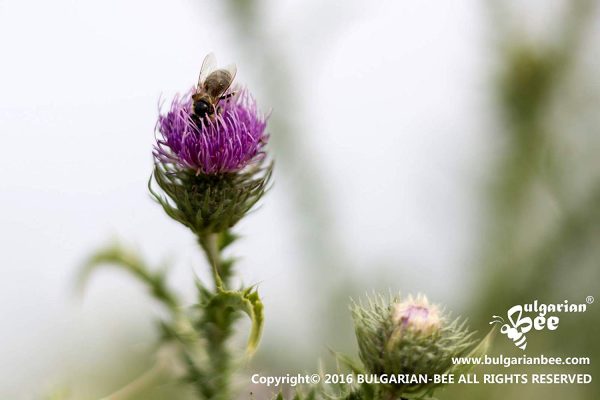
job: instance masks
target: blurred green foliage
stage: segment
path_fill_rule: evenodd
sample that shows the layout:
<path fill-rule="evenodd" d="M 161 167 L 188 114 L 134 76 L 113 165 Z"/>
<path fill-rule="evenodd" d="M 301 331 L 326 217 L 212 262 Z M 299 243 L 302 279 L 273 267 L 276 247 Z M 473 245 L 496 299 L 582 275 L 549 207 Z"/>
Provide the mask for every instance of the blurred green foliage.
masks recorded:
<path fill-rule="evenodd" d="M 493 20 L 491 25 L 498 40 L 499 67 L 495 89 L 499 135 L 503 135 L 504 147 L 495 168 L 488 198 L 487 230 L 482 238 L 480 262 L 473 266 L 478 292 L 468 303 L 471 307 L 465 314 L 472 316 L 475 326 L 482 329 L 494 314 L 503 313 L 513 305 L 527 303 L 537 299 L 543 302 L 560 302 L 566 299 L 571 302 L 584 303 L 587 295 L 597 295 L 600 252 L 600 182 L 598 178 L 599 165 L 594 158 L 581 160 L 582 154 L 567 152 L 566 148 L 599 148 L 598 124 L 577 124 L 591 115 L 583 108 L 573 107 L 573 88 L 597 84 L 597 78 L 579 67 L 590 28 L 597 19 L 595 1 L 580 1 L 567 3 L 550 36 L 539 41 L 501 28 L 506 25 Z M 600 356 L 600 346 L 596 339 L 600 333 L 600 314 L 591 306 L 585 315 L 566 316 L 561 318 L 560 335 L 537 335 L 527 353 L 563 356 L 584 356 L 592 358 L 592 365 L 580 367 L 554 366 L 480 368 L 486 373 L 590 373 L 596 377 L 600 370 L 595 362 Z M 600 385 L 593 383 L 589 385 L 526 385 L 479 385 L 475 387 L 451 387 L 446 398 L 474 399 L 515 398 L 543 399 L 552 398 L 590 399 L 600 392 Z M 509 340 L 497 340 L 492 354 L 514 355 L 514 349 Z M 599 105 L 591 100 L 587 107 L 595 108 Z"/>

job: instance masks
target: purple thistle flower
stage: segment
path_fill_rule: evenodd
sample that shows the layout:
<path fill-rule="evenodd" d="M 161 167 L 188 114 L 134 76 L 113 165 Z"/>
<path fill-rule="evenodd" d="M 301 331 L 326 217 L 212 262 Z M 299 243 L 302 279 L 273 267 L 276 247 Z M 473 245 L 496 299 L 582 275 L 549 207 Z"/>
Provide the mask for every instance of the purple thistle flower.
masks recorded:
<path fill-rule="evenodd" d="M 227 100 L 220 100 L 217 113 L 200 119 L 193 111 L 192 90 L 182 96 L 175 96 L 167 113 L 160 113 L 156 126 L 158 133 L 153 153 L 155 161 L 153 179 L 162 190 L 162 194 L 153 189 L 149 181 L 149 189 L 153 197 L 171 218 L 185 225 L 201 237 L 211 233 L 222 233 L 235 225 L 260 199 L 268 188 L 273 164 L 264 165 L 265 154 L 264 150 L 268 137 L 265 133 L 266 119 L 259 111 L 254 100 L 246 90 L 241 89 Z"/>
<path fill-rule="evenodd" d="M 235 96 L 219 103 L 220 112 L 213 117 L 208 117 L 198 123 L 192 119 L 192 90 L 182 96 L 176 96 L 173 100 L 167 114 L 160 114 L 157 123 L 157 128 L 160 135 L 154 147 L 154 157 L 157 162 L 174 165 L 181 169 L 193 170 L 197 175 L 215 175 L 239 172 L 247 166 L 264 158 L 263 148 L 269 138 L 265 133 L 266 119 L 259 111 L 254 100 L 247 90 L 241 88 Z"/>

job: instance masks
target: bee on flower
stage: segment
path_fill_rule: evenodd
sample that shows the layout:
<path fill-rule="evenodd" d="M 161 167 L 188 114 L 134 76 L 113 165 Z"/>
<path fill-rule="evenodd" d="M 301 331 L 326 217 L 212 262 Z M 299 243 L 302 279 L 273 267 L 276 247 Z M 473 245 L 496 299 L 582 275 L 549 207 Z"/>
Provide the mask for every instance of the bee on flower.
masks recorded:
<path fill-rule="evenodd" d="M 235 66 L 216 70 L 214 56 L 210 55 L 204 60 L 198 84 L 183 95 L 175 97 L 165 112 L 160 111 L 156 127 L 157 137 L 153 152 L 155 161 L 154 178 L 164 195 L 150 188 L 153 196 L 171 217 L 187 226 L 199 235 L 223 231 L 235 225 L 254 205 L 261 197 L 267 188 L 271 173 L 271 165 L 264 166 L 265 148 L 269 138 L 266 133 L 267 117 L 260 112 L 254 99 L 248 90 L 234 84 Z"/>

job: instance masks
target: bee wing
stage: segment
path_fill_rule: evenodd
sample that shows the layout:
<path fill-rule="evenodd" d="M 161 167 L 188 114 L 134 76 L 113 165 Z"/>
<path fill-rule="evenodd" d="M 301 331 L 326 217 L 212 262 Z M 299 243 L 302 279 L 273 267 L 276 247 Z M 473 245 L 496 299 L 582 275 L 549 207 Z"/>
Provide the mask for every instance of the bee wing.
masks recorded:
<path fill-rule="evenodd" d="M 231 77 L 231 82 L 233 82 L 235 78 L 237 72 L 237 68 L 235 64 L 231 64 L 222 69 L 229 73 Z"/>
<path fill-rule="evenodd" d="M 227 92 L 227 91 L 231 86 L 232 85 L 235 78 L 237 72 L 237 68 L 235 64 L 231 64 L 219 70 L 225 71 L 229 74 L 230 78 L 230 79 L 227 86 L 222 88 L 222 90 L 219 96 L 222 95 Z"/>
<path fill-rule="evenodd" d="M 209 74 L 215 70 L 216 66 L 216 59 L 215 55 L 211 51 L 204 59 L 200 71 L 198 83 L 198 86 L 201 87 L 203 83 Z"/>

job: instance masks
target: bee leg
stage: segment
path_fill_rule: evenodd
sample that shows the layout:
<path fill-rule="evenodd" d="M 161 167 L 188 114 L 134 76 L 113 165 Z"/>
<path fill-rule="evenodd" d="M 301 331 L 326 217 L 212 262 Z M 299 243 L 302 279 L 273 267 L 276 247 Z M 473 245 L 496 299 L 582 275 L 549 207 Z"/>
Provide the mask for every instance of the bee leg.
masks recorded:
<path fill-rule="evenodd" d="M 227 100 L 234 96 L 237 93 L 235 92 L 231 92 L 225 95 L 221 96 L 219 100 Z"/>

